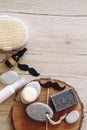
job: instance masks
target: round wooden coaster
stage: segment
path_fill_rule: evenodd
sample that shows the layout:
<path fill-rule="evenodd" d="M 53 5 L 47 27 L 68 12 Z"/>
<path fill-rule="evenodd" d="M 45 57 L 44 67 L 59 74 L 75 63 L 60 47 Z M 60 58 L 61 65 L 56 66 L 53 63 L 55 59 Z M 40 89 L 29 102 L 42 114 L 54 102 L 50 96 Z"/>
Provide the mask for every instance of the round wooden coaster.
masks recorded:
<path fill-rule="evenodd" d="M 78 110 L 80 114 L 80 116 L 79 120 L 75 123 L 70 125 L 65 122 L 65 119 L 60 125 L 56 125 L 54 126 L 48 123 L 48 125 L 47 129 L 46 128 L 46 124 L 45 122 L 41 122 L 35 121 L 28 117 L 25 111 L 26 105 L 22 104 L 20 100 L 20 92 L 17 94 L 15 102 L 13 108 L 12 113 L 12 117 L 13 125 L 15 129 L 16 130 L 34 130 L 36 129 L 41 130 L 80 130 L 83 118 L 83 106 L 78 95 L 76 91 L 75 92 L 78 98 L 78 104 L 73 106 L 74 107 L 70 107 L 70 108 L 65 110 L 61 112 L 55 112 L 55 111 L 52 104 L 50 97 L 49 98 L 49 105 L 54 111 L 54 115 L 53 119 L 54 121 L 58 120 L 60 116 L 61 116 L 65 113 L 68 113 L 73 110 Z M 66 88 L 63 90 L 64 91 L 70 88 L 72 88 L 72 86 L 71 86 L 64 82 L 58 80 L 48 79 L 37 79 L 39 80 L 35 80 L 42 83 L 46 83 L 47 81 L 58 82 L 61 87 L 65 85 L 66 84 Z M 42 88 L 41 93 L 39 97 L 36 102 L 40 102 L 47 103 L 47 90 L 46 88 Z M 49 89 L 50 95 L 50 96 L 54 94 L 62 92 L 62 91 L 60 91 L 53 89 L 55 88 L 51 88 Z"/>

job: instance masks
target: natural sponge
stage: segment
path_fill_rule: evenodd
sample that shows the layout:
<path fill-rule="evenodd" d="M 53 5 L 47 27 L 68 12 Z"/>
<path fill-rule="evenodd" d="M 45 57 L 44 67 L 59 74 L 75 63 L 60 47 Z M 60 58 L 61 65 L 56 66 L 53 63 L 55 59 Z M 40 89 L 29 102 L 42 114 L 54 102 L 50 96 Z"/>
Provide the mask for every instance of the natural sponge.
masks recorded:
<path fill-rule="evenodd" d="M 26 26 L 25 23 L 20 20 L 19 19 L 8 16 L 1 16 L 0 19 L 0 50 L 6 50 L 4 51 L 14 50 L 19 48 L 23 46 L 25 46 L 23 45 L 27 42 L 28 38 L 28 31 Z"/>

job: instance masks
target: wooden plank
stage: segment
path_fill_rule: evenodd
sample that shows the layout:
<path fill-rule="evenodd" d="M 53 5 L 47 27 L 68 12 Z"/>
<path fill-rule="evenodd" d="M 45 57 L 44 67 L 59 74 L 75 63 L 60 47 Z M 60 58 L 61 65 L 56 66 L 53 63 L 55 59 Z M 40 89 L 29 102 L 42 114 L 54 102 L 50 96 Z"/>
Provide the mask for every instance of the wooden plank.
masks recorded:
<path fill-rule="evenodd" d="M 24 15 L 19 14 L 21 15 L 14 14 L 13 16 L 16 16 L 25 21 L 26 21 L 27 24 L 30 31 L 29 33 L 30 35 L 30 39 L 27 45 L 28 50 L 25 55 L 20 61 L 20 63 L 24 63 L 28 64 L 32 67 L 35 67 L 40 73 L 41 71 L 41 75 L 49 76 L 51 75 L 56 76 L 56 75 L 75 76 L 86 76 L 87 74 L 86 75 L 87 57 L 86 59 L 87 51 L 87 18 L 76 18 L 62 17 L 64 18 L 49 16 L 51 17 L 44 16 Z M 10 70 L 5 67 L 4 63 L 3 62 L 0 66 L 4 68 L 0 70 L 0 73 L 2 73 L 7 70 Z M 14 69 L 18 71 L 16 72 L 27 74 L 29 73 L 25 72 L 27 73 L 20 71 L 16 66 L 11 69 Z M 8 57 L 12 55 L 9 52 Z M 44 20 L 44 25 L 43 23 Z"/>
<path fill-rule="evenodd" d="M 40 16 L 42 15 L 37 16 L 33 15 L 19 14 L 15 13 L 15 14 L 8 13 L 4 13 L 2 14 L 7 14 L 13 16 L 15 16 L 23 20 L 27 24 L 30 31 L 29 33 L 30 35 L 30 39 L 27 45 L 28 49 L 28 51 L 25 55 L 20 61 L 20 63 L 24 63 L 28 64 L 32 67 L 35 67 L 40 73 L 41 71 L 41 76 L 39 77 L 49 77 L 59 79 L 68 83 L 75 87 L 81 99 L 84 104 L 84 114 L 85 116 L 83 124 L 81 130 L 86 130 L 87 128 L 87 102 L 86 104 L 87 98 L 87 86 L 86 88 L 87 80 L 87 30 L 87 19 L 85 16 L 84 18 L 80 17 L 68 17 Z M 0 105 L 0 120 L 2 120 L 2 123 L 0 123 L 0 127 L 4 130 L 13 130 L 13 128 L 11 124 L 11 119 L 10 121 L 11 115 L 8 114 L 10 113 L 13 102 L 14 96 L 10 98 L 5 102 L 1 104 Z M 35 79 L 35 77 L 29 76 L 27 72 L 23 72 L 18 69 L 17 66 L 16 66 L 11 69 L 16 71 L 20 74 L 25 74 L 25 75 L 29 80 Z M 4 63 L 0 63 L 0 74 L 8 70 L 10 70 L 5 67 Z M 15 52 L 11 52 L 13 53 L 7 53 L 8 57 Z M 1 84 L 0 85 L 0 89 L 6 86 Z M 5 125 L 5 121 L 7 121 L 6 123 Z M 9 121 L 8 119 L 9 116 Z"/>
<path fill-rule="evenodd" d="M 38 1 L 32 0 L 14 0 L 16 1 L 12 0 L 3 0 L 3 1 L 1 0 L 0 3 L 0 11 L 3 11 L 8 12 L 6 11 L 15 12 L 30 13 L 39 14 L 43 14 L 58 15 L 87 15 L 87 2 L 86 0 L 80 1 L 82 0 L 72 0 L 74 1 L 66 0 L 67 1 L 63 0 L 43 0 L 45 1 L 41 0 L 36 0 Z"/>

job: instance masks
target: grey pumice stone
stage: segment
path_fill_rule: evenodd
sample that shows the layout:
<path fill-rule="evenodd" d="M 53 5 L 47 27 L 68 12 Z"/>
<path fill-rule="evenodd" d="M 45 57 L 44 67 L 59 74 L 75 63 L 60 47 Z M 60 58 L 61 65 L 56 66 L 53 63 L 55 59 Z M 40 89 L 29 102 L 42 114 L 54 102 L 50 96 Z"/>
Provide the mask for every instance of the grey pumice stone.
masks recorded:
<path fill-rule="evenodd" d="M 13 71 L 8 71 L 0 75 L 0 81 L 4 84 L 5 84 L 9 85 L 13 83 L 17 80 L 19 76 L 18 76 L 17 72 Z"/>
<path fill-rule="evenodd" d="M 53 110 L 46 104 L 38 102 L 35 102 L 35 103 L 28 105 L 26 109 L 26 112 L 29 117 L 34 120 L 42 122 L 46 121 L 46 113 L 48 113 L 50 118 L 54 117 L 53 116 Z"/>
<path fill-rule="evenodd" d="M 69 112 L 65 118 L 65 120 L 68 124 L 72 124 L 78 121 L 78 120 L 80 116 L 79 112 L 76 110 L 71 111 L 70 114 Z"/>

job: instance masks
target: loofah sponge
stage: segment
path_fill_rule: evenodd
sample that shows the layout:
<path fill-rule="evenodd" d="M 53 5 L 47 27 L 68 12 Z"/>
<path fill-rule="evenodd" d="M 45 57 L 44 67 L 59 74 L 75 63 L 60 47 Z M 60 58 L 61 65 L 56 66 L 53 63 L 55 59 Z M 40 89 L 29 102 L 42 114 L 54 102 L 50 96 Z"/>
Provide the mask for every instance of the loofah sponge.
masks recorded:
<path fill-rule="evenodd" d="M 17 49 L 21 47 L 27 42 L 28 38 L 28 31 L 26 25 L 20 20 L 12 17 L 6 16 L 1 16 L 0 19 L 0 50 L 4 50 L 6 51 L 13 50 Z"/>

